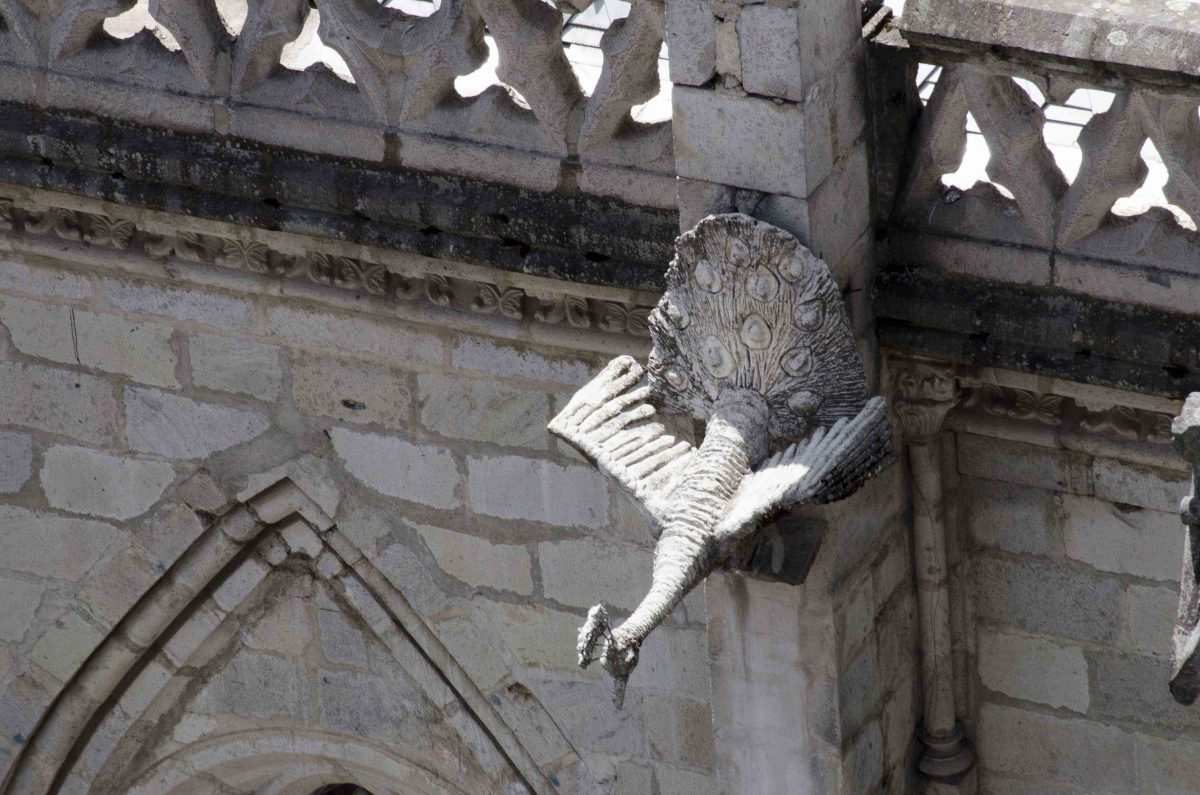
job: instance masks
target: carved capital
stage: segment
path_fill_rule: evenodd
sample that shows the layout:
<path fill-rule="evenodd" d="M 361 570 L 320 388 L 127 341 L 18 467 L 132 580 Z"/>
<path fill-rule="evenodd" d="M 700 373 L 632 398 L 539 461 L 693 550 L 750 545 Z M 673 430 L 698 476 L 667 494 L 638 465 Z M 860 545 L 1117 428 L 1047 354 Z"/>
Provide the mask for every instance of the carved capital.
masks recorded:
<path fill-rule="evenodd" d="M 936 438 L 941 431 L 946 414 L 959 403 L 960 393 L 953 368 L 946 365 L 901 360 L 893 363 L 893 406 L 903 438 L 909 443 L 926 443 Z"/>

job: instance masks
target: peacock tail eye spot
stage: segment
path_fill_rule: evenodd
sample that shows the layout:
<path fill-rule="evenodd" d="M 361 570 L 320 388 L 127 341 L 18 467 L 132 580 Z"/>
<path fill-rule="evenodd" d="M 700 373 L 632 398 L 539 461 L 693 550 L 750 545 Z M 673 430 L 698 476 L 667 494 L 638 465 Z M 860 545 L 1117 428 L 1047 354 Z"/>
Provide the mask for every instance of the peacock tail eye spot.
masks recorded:
<path fill-rule="evenodd" d="M 823 321 L 825 311 L 824 302 L 818 298 L 798 305 L 795 311 L 794 318 L 797 326 L 804 331 L 813 331 L 820 327 Z"/>
<path fill-rule="evenodd" d="M 690 317 L 685 309 L 673 302 L 666 303 L 666 313 L 675 326 L 680 329 L 686 329 L 690 323 Z"/>
<path fill-rule="evenodd" d="M 689 387 L 690 383 L 689 378 L 678 368 L 673 366 L 667 368 L 664 372 L 664 378 L 669 386 L 676 391 L 684 391 Z"/>
<path fill-rule="evenodd" d="M 770 345 L 772 338 L 772 332 L 770 327 L 762 317 L 756 314 L 749 314 L 743 322 L 740 334 L 742 340 L 750 349 L 763 349 Z"/>
<path fill-rule="evenodd" d="M 694 270 L 694 278 L 697 285 L 702 289 L 711 293 L 717 293 L 721 291 L 722 287 L 722 281 L 719 273 L 716 271 L 708 260 L 701 259 Z"/>
<path fill-rule="evenodd" d="M 820 406 L 822 401 L 821 397 L 812 391 L 803 390 L 795 393 L 788 398 L 788 407 L 796 414 L 800 416 L 808 416 L 816 412 Z"/>
<path fill-rule="evenodd" d="M 797 347 L 789 350 L 782 357 L 781 364 L 786 374 L 795 377 L 807 376 L 813 368 L 813 358 L 811 350 L 805 347 Z"/>
<path fill-rule="evenodd" d="M 719 378 L 725 378 L 732 374 L 735 368 L 735 364 L 732 355 L 716 336 L 710 335 L 705 339 L 702 352 L 705 365 L 713 376 Z"/>
<path fill-rule="evenodd" d="M 798 253 L 794 253 L 786 258 L 779 264 L 779 270 L 784 279 L 791 283 L 801 278 L 805 270 L 804 262 Z"/>
<path fill-rule="evenodd" d="M 737 268 L 743 267 L 750 261 L 750 249 L 747 243 L 738 237 L 731 237 L 728 245 L 727 254 L 730 264 Z"/>
<path fill-rule="evenodd" d="M 767 301 L 774 297 L 778 290 L 778 279 L 765 267 L 760 267 L 748 277 L 746 285 L 747 292 L 755 298 L 762 301 Z"/>

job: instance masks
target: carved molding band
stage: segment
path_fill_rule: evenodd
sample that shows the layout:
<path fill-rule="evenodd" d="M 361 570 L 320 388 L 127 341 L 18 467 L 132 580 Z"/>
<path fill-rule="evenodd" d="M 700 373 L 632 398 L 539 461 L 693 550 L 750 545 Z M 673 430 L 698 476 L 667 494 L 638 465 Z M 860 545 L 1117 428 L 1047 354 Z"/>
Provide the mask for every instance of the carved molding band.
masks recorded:
<path fill-rule="evenodd" d="M 649 336 L 648 320 L 653 307 L 624 302 L 608 301 L 554 290 L 552 285 L 536 291 L 443 274 L 403 275 L 378 262 L 314 251 L 298 254 L 283 252 L 263 242 L 184 231 L 164 235 L 144 230 L 133 220 L 65 208 L 18 204 L 17 200 L 0 196 L 0 231 L 44 237 L 135 254 L 141 252 L 155 259 L 172 259 L 198 265 L 220 267 L 274 279 L 296 281 L 405 302 L 418 302 L 481 315 L 497 315 L 516 321 L 568 327 L 643 338 Z"/>

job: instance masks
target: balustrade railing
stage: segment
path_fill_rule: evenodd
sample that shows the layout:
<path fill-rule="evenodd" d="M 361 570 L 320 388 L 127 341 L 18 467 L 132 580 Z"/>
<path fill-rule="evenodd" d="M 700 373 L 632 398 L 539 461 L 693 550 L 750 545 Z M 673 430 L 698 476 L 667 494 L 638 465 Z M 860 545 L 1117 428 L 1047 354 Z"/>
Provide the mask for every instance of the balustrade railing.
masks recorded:
<path fill-rule="evenodd" d="M 1198 70 L 1181 60 L 1200 43 L 1200 10 L 1190 3 L 1156 4 L 1154 13 L 1073 2 L 1050 3 L 1045 0 L 910 0 L 898 27 L 911 60 L 939 67 L 935 83 L 922 68 L 924 105 L 911 136 L 891 217 L 894 259 L 996 280 L 1051 287 L 1188 313 L 1200 312 L 1200 127 Z M 1101 112 L 1091 113 L 1081 95 L 1100 100 Z M 962 180 L 971 163 L 977 173 Z M 969 147 L 972 135 L 983 144 Z"/>
<path fill-rule="evenodd" d="M 567 57 L 571 41 L 564 42 L 564 19 L 572 13 L 540 0 L 444 0 L 428 3 L 363 0 L 149 0 L 150 27 L 121 31 L 121 17 L 139 9 L 134 0 L 0 0 L 0 99 L 188 130 L 228 133 L 302 149 L 488 178 L 535 189 L 552 190 L 568 180 L 585 192 L 661 207 L 674 207 L 674 172 L 669 121 L 642 122 L 631 111 L 659 94 L 665 23 L 663 0 L 632 0 L 627 16 L 611 22 L 596 44 L 599 72 L 589 92 Z M 499 81 L 479 90 L 478 71 L 493 66 Z M 319 38 L 306 60 L 295 53 L 303 34 L 311 42 Z"/>

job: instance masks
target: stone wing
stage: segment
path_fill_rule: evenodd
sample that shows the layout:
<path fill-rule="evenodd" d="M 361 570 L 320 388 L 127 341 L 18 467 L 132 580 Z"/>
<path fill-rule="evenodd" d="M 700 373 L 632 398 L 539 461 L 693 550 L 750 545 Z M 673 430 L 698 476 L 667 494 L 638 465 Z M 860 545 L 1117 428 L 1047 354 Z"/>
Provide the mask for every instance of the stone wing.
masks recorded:
<path fill-rule="evenodd" d="M 650 388 L 641 384 L 645 370 L 631 357 L 623 356 L 615 359 L 573 397 L 566 407 L 548 424 L 551 431 L 569 442 L 626 490 L 660 527 L 665 522 L 667 501 L 695 453 L 694 445 L 672 434 L 649 402 Z"/>
<path fill-rule="evenodd" d="M 717 542 L 722 545 L 738 540 L 773 515 L 795 505 L 828 503 L 849 496 L 866 480 L 878 473 L 894 459 L 891 427 L 886 417 L 886 401 L 880 396 L 868 401 L 860 413 L 852 419 L 840 419 L 829 430 L 819 429 L 806 439 L 791 445 L 767 460 L 743 480 L 726 515 L 716 528 Z"/>

